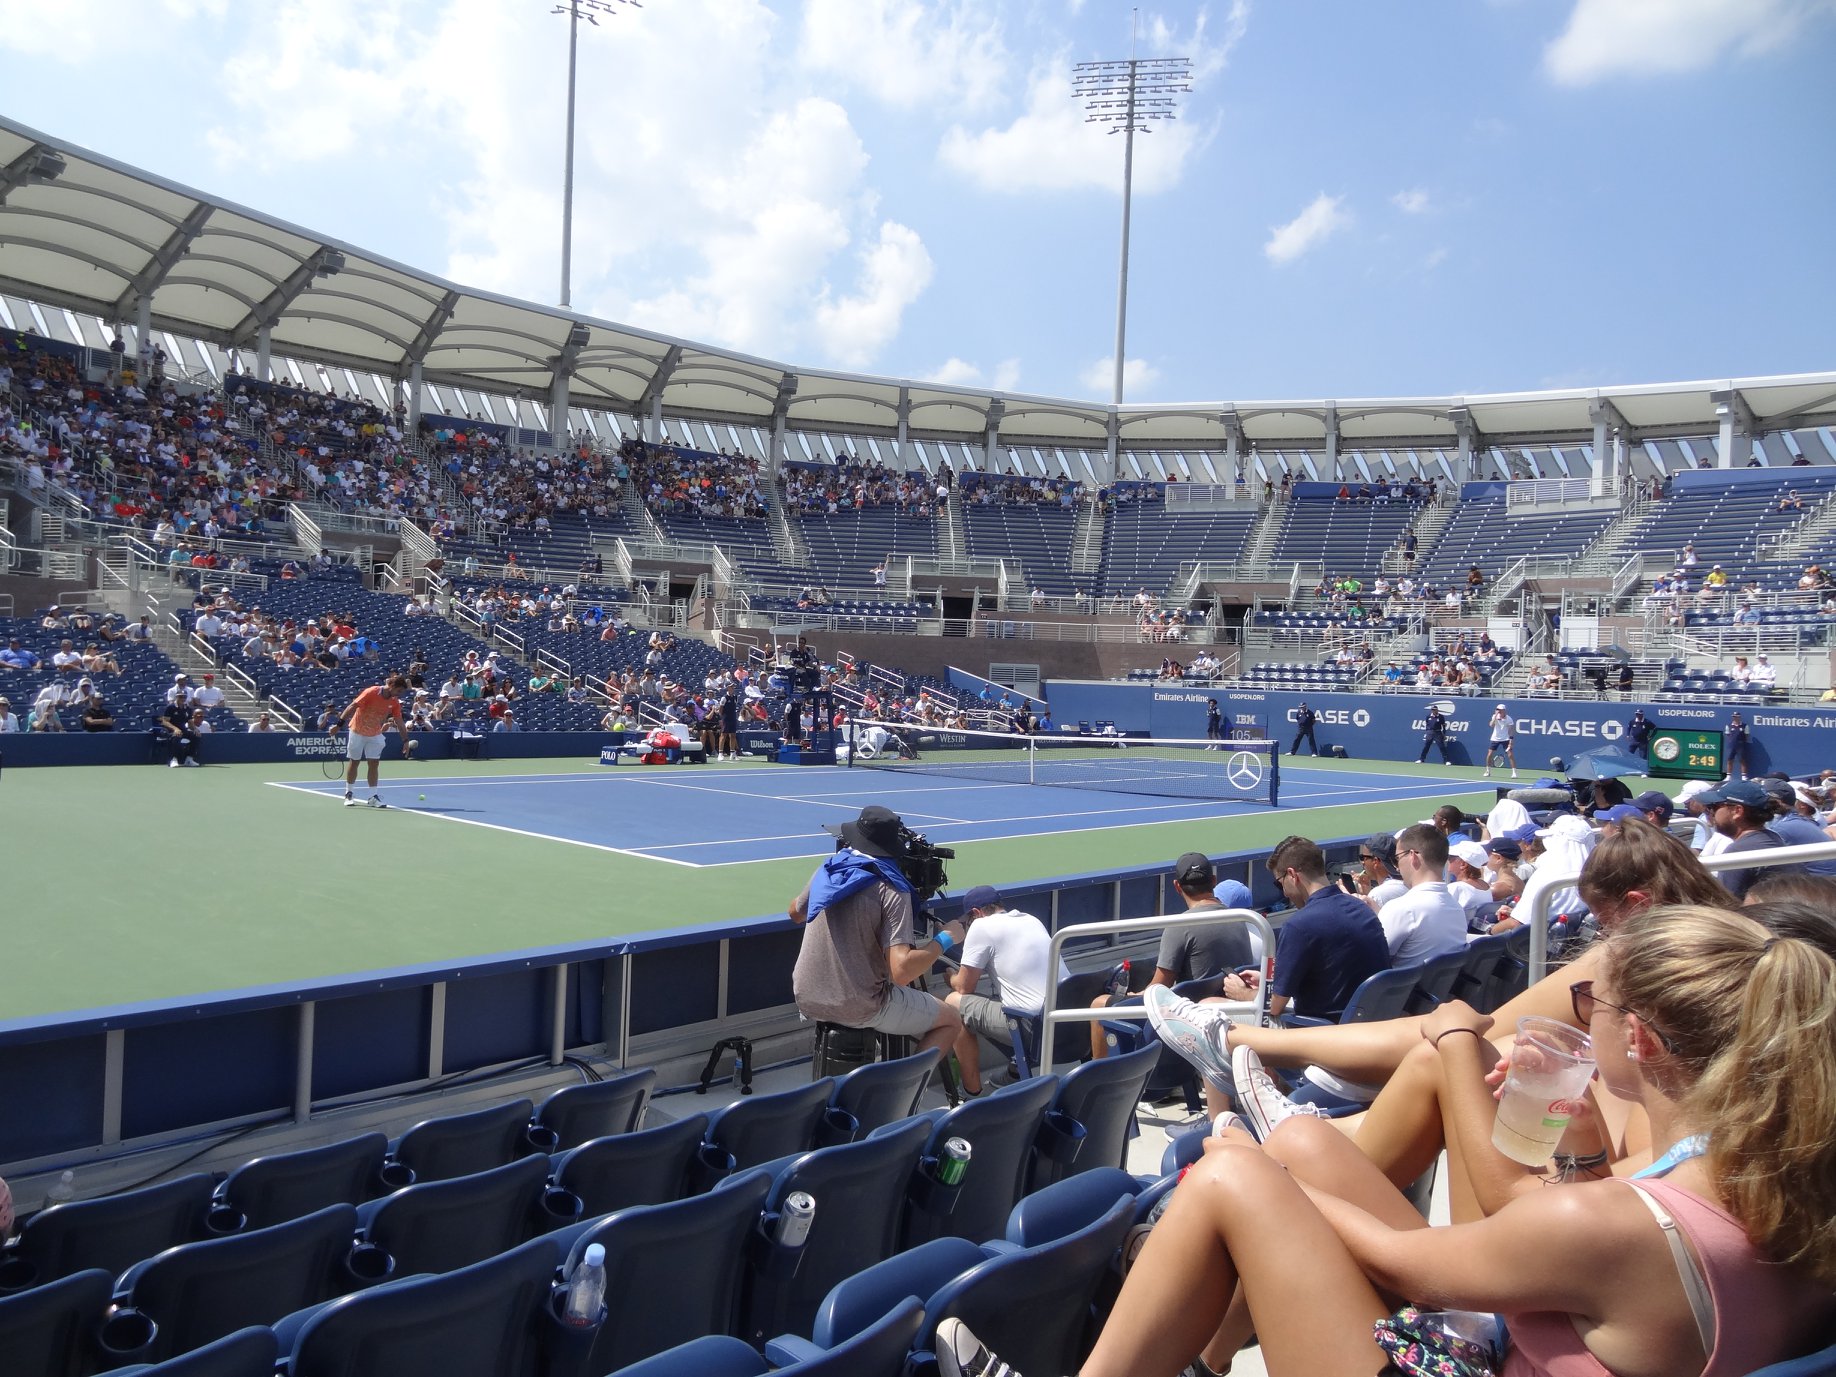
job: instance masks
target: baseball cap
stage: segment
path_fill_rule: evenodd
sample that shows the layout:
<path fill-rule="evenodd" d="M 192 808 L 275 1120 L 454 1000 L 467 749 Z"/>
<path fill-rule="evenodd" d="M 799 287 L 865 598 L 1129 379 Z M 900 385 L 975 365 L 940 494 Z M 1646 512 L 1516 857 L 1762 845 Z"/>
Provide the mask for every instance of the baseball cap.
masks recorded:
<path fill-rule="evenodd" d="M 214 674 L 210 673 L 205 673 L 202 677 L 206 682 L 210 682 L 214 681 Z"/>
<path fill-rule="evenodd" d="M 1631 819 L 1642 819 L 1642 810 L 1629 802 L 1594 812 L 1594 818 L 1597 823 L 1621 822 Z"/>
<path fill-rule="evenodd" d="M 1770 801 L 1764 787 L 1752 781 L 1729 781 L 1698 796 L 1699 801 L 1706 807 L 1726 802 L 1730 802 L 1758 810 L 1770 807 Z"/>
<path fill-rule="evenodd" d="M 1527 844 L 1538 839 L 1542 834 L 1535 824 L 1528 822 L 1504 834 L 1504 838 L 1520 846 Z"/>
<path fill-rule="evenodd" d="M 174 682 L 182 681 L 188 678 L 188 676 L 184 671 L 180 671 L 174 674 Z"/>
<path fill-rule="evenodd" d="M 1499 837 L 1483 843 L 1482 849 L 1485 853 L 1502 857 L 1514 861 L 1521 857 L 1521 847 L 1519 843 L 1506 837 Z"/>
<path fill-rule="evenodd" d="M 1215 882 L 1216 871 L 1210 858 L 1199 852 L 1189 852 L 1181 855 L 1175 863 L 1174 870 L 1175 881 L 1183 883 L 1204 883 L 1209 884 Z"/>
<path fill-rule="evenodd" d="M 1397 846 L 1395 837 L 1388 833 L 1378 833 L 1367 838 L 1363 845 L 1363 850 L 1375 857 L 1390 871 L 1395 872 L 1397 860 Z"/>
<path fill-rule="evenodd" d="M 995 887 L 988 885 L 979 885 L 971 888 L 963 897 L 963 910 L 967 912 L 979 909 L 1004 905 L 1004 899 Z"/>
<path fill-rule="evenodd" d="M 1475 868 L 1483 868 L 1486 856 L 1486 849 L 1473 840 L 1463 840 L 1453 843 L 1449 848 L 1449 855 L 1465 862 Z"/>
<path fill-rule="evenodd" d="M 1759 781 L 1761 787 L 1770 799 L 1788 808 L 1794 801 L 1795 795 L 1788 780 L 1777 780 L 1767 777 Z"/>
<path fill-rule="evenodd" d="M 1659 790 L 1648 790 L 1635 797 L 1631 804 L 1641 812 L 1661 812 L 1666 822 L 1674 814 L 1674 804 L 1670 797 Z"/>
<path fill-rule="evenodd" d="M 1694 799 L 1700 800 L 1701 796 L 1711 790 L 1714 786 L 1705 780 L 1690 780 L 1684 784 L 1676 798 L 1674 803 L 1682 804 Z"/>

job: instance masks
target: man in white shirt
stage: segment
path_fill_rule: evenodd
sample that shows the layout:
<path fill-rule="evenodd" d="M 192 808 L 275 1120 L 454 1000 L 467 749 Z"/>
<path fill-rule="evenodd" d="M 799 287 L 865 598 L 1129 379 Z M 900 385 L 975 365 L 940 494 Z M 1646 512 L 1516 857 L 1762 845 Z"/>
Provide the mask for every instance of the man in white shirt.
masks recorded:
<path fill-rule="evenodd" d="M 17 733 L 21 730 L 19 720 L 13 712 L 10 701 L 4 697 L 0 697 L 0 734 L 12 734 Z"/>
<path fill-rule="evenodd" d="M 967 928 L 962 943 L 959 969 L 951 976 L 952 992 L 945 1001 L 961 1015 L 962 1025 L 955 1044 L 965 1094 L 981 1094 L 979 1034 L 1007 1049 L 1012 1047 L 1012 1036 L 1003 1011 L 1005 1007 L 1031 1014 L 1042 1013 L 1047 982 L 1068 979 L 1069 971 L 1061 959 L 1055 976 L 1048 971 L 1050 936 L 1040 919 L 1030 914 L 1010 909 L 994 887 L 982 884 L 971 889 L 964 897 L 964 918 Z"/>
<path fill-rule="evenodd" d="M 1384 904 L 1377 914 L 1389 945 L 1394 968 L 1416 965 L 1443 954 L 1464 949 L 1467 929 L 1466 913 L 1448 890 L 1443 878 L 1449 853 L 1447 837 L 1431 824 L 1416 824 L 1404 830 L 1397 839 L 1398 870 L 1409 888 L 1405 894 Z"/>
<path fill-rule="evenodd" d="M 214 674 L 206 673 L 203 677 L 202 685 L 192 692 L 191 700 L 194 706 L 209 710 L 220 706 L 224 700 L 224 693 L 214 685 Z"/>
<path fill-rule="evenodd" d="M 1770 664 L 1768 657 L 1764 652 L 1757 655 L 1757 663 L 1752 667 L 1750 683 L 1753 688 L 1770 690 L 1776 686 L 1776 668 Z"/>
<path fill-rule="evenodd" d="M 1476 842 L 1464 838 L 1450 842 L 1447 890 L 1460 906 L 1467 919 L 1469 930 L 1480 930 L 1474 926 L 1481 907 L 1492 902 L 1489 880 L 1485 872 L 1488 856 L 1485 848 Z"/>
<path fill-rule="evenodd" d="M 165 701 L 169 704 L 187 705 L 192 697 L 192 688 L 189 677 L 184 671 L 175 673 L 172 687 L 168 689 L 165 695 Z"/>
<path fill-rule="evenodd" d="M 76 651 L 71 640 L 67 639 L 60 642 L 59 650 L 52 655 L 51 662 L 55 670 L 62 672 L 80 673 L 83 668 L 81 654 Z"/>

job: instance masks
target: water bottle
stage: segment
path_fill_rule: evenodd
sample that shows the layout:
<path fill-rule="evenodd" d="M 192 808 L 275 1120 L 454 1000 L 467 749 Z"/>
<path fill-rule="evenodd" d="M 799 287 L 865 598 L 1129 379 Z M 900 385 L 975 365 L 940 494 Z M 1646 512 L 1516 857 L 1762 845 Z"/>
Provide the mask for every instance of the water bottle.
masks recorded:
<path fill-rule="evenodd" d="M 1105 987 L 1106 992 L 1112 1001 L 1129 994 L 1131 962 L 1125 959 L 1113 971 Z"/>
<path fill-rule="evenodd" d="M 46 1209 L 71 1201 L 75 1198 L 74 1179 L 74 1170 L 66 1169 L 48 1191 L 44 1203 Z"/>
<path fill-rule="evenodd" d="M 582 1258 L 567 1279 L 562 1319 L 568 1327 L 589 1328 L 599 1323 L 603 1312 L 606 1287 L 603 1245 L 593 1244 L 587 1247 Z"/>

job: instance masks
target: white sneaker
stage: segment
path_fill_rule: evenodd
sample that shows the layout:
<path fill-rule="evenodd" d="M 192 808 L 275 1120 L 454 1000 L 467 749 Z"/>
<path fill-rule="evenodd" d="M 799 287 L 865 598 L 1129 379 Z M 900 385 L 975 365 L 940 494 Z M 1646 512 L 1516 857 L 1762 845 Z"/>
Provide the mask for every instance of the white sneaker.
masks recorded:
<path fill-rule="evenodd" d="M 1223 1138 L 1227 1132 L 1234 1130 L 1255 1137 L 1247 1121 L 1235 1111 L 1226 1111 L 1218 1115 L 1211 1128 L 1210 1137 Z"/>
<path fill-rule="evenodd" d="M 385 809 L 389 806 L 381 799 L 379 795 L 372 794 L 366 802 L 366 806 L 375 809 Z"/>
<path fill-rule="evenodd" d="M 1143 995 L 1151 1023 L 1165 1044 L 1195 1066 L 1208 1079 L 1221 1086 L 1230 1084 L 1232 1073 L 1231 1054 L 1228 1045 L 1228 1032 L 1231 1021 L 1221 1008 L 1204 1006 L 1178 995 L 1169 986 L 1149 985 Z"/>
<path fill-rule="evenodd" d="M 1482 774 L 1482 778 L 1488 778 L 1491 776 L 1491 772 L 1488 767 Z"/>
<path fill-rule="evenodd" d="M 188 758 L 182 763 L 187 767 L 199 767 L 199 762 L 194 758 Z"/>
<path fill-rule="evenodd" d="M 1296 1103 L 1283 1093 L 1264 1069 L 1258 1055 L 1247 1046 L 1237 1046 L 1231 1052 L 1231 1080 L 1239 1110 L 1247 1120 L 1250 1133 L 1260 1141 L 1265 1141 L 1276 1125 L 1288 1118 L 1298 1115 L 1325 1117 L 1316 1106 Z"/>
<path fill-rule="evenodd" d="M 175 757 L 168 761 L 168 768 L 178 768 L 181 762 Z"/>
<path fill-rule="evenodd" d="M 352 794 L 347 792 L 343 797 L 343 806 L 348 807 L 352 807 L 359 806 L 359 802 Z"/>
<path fill-rule="evenodd" d="M 1020 1373 L 986 1348 L 960 1319 L 950 1317 L 940 1322 L 935 1333 L 937 1359 L 942 1377 L 1021 1377 Z"/>
<path fill-rule="evenodd" d="M 1510 777 L 1513 779 L 1519 778 L 1517 769 L 1512 769 Z"/>

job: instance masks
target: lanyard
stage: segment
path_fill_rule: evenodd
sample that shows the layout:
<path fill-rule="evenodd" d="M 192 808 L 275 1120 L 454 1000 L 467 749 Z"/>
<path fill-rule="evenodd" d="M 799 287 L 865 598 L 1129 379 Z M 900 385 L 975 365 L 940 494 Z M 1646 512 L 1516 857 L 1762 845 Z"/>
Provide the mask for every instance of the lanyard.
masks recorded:
<path fill-rule="evenodd" d="M 1632 1179 L 1662 1177 L 1684 1162 L 1703 1155 L 1708 1145 L 1707 1135 L 1697 1134 L 1681 1139 L 1648 1167 L 1633 1174 Z"/>

